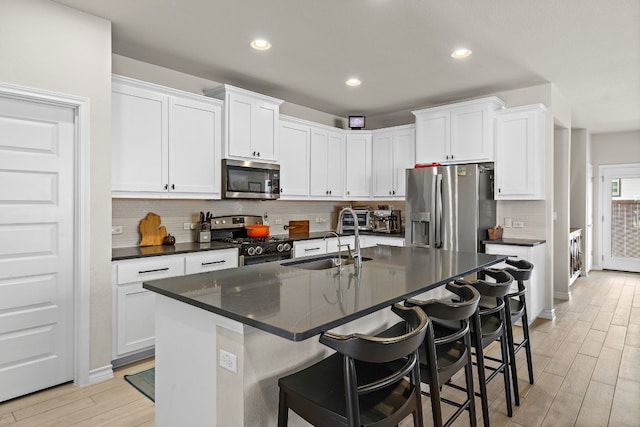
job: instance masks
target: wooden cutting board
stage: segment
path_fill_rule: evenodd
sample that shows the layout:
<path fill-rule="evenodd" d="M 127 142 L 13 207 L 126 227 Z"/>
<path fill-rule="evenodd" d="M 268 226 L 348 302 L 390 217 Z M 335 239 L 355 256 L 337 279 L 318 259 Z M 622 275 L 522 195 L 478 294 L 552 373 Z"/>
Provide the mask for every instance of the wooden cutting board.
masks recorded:
<path fill-rule="evenodd" d="M 141 236 L 140 246 L 147 246 L 162 245 L 163 240 L 167 235 L 167 231 L 165 227 L 160 225 L 161 223 L 160 215 L 150 212 L 140 221 L 139 228 Z"/>
<path fill-rule="evenodd" d="M 299 221 L 289 221 L 289 224 L 284 228 L 289 231 L 289 235 L 308 234 L 309 232 L 309 220 L 301 220 Z"/>

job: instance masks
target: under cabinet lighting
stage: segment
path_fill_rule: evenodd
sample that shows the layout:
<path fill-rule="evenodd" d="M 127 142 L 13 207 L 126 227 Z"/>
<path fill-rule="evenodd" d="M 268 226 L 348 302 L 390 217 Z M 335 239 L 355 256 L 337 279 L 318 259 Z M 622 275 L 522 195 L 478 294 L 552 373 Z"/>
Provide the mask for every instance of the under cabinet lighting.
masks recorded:
<path fill-rule="evenodd" d="M 472 51 L 470 49 L 464 48 L 459 48 L 461 49 L 456 49 L 451 55 L 452 58 L 459 59 L 465 58 L 471 55 Z"/>
<path fill-rule="evenodd" d="M 271 43 L 264 39 L 254 39 L 250 44 L 251 47 L 257 50 L 267 50 L 271 48 Z"/>

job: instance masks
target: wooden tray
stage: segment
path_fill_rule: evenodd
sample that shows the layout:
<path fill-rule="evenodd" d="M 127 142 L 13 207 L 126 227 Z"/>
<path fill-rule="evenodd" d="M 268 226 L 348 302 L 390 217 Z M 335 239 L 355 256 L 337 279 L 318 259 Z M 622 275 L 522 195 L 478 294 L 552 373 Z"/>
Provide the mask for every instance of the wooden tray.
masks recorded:
<path fill-rule="evenodd" d="M 164 237 L 167 237 L 167 231 L 165 227 L 160 225 L 161 223 L 160 215 L 150 212 L 140 222 L 139 229 L 141 236 L 140 246 L 149 246 L 162 245 Z"/>
<path fill-rule="evenodd" d="M 289 230 L 289 235 L 309 234 L 309 220 L 301 220 L 299 221 L 289 221 L 289 224 L 284 226 L 285 230 Z"/>

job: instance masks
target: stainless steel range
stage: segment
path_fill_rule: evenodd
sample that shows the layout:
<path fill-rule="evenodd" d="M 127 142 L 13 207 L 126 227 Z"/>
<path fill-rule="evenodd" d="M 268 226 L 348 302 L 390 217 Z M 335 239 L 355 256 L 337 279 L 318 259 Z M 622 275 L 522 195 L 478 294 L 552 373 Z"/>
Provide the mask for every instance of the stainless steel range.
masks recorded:
<path fill-rule="evenodd" d="M 231 243 L 237 245 L 239 249 L 239 266 L 258 264 L 267 262 L 291 259 L 293 254 L 293 241 L 286 237 L 269 236 L 263 237 L 248 237 L 245 226 L 249 225 L 262 224 L 262 217 L 258 216 L 223 216 L 211 218 L 211 240 Z"/>

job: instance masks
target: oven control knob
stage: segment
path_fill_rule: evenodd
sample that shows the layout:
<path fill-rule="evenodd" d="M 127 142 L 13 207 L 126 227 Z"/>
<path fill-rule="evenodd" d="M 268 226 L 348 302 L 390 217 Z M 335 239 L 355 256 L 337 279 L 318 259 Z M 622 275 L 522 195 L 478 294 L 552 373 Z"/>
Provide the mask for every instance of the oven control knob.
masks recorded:
<path fill-rule="evenodd" d="M 287 251 L 291 250 L 291 245 L 288 243 L 284 243 L 284 249 L 282 250 Z"/>
<path fill-rule="evenodd" d="M 252 256 L 256 254 L 256 248 L 252 247 L 248 247 L 250 248 L 247 248 L 247 254 L 250 256 Z"/>
<path fill-rule="evenodd" d="M 280 243 L 281 244 L 278 244 L 276 248 L 277 252 L 283 252 L 284 250 L 284 244 Z"/>
<path fill-rule="evenodd" d="M 261 255 L 263 252 L 263 248 L 259 246 L 257 247 L 255 247 L 255 254 L 257 255 Z"/>

